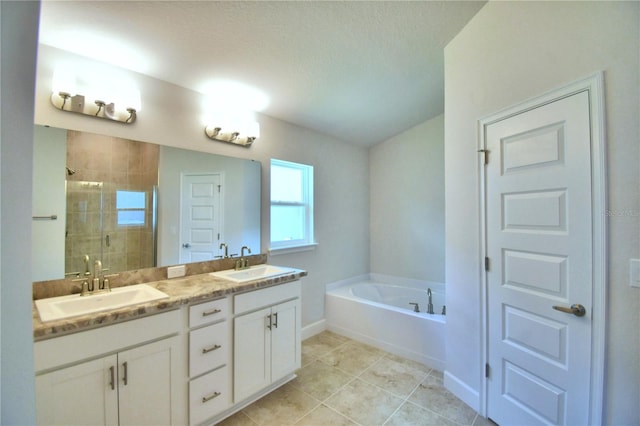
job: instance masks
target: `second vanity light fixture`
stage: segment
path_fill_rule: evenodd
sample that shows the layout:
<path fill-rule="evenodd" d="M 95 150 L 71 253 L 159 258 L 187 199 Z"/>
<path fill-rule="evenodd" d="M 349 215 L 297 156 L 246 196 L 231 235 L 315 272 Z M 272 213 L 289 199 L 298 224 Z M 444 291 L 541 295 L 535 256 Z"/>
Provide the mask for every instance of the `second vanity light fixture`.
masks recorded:
<path fill-rule="evenodd" d="M 63 68 L 58 68 L 54 74 L 51 101 L 54 107 L 66 112 L 72 112 L 94 117 L 101 118 L 128 124 L 134 123 L 140 110 L 140 92 L 132 88 L 124 89 L 119 91 L 102 87 L 84 87 L 81 91 L 76 86 L 76 75 L 70 70 Z M 86 94 L 77 93 L 82 91 Z"/>
<path fill-rule="evenodd" d="M 217 141 L 230 143 L 246 147 L 250 147 L 253 142 L 260 136 L 259 122 L 253 121 L 239 122 L 235 123 L 222 120 L 220 123 L 205 125 L 205 135 L 209 138 Z"/>

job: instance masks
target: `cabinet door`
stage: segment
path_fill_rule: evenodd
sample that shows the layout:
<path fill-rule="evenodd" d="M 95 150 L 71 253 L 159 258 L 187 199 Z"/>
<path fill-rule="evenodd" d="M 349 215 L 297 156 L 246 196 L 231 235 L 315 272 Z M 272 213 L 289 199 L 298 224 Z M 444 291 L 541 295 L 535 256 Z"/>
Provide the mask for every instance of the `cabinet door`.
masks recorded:
<path fill-rule="evenodd" d="M 239 316 L 234 319 L 234 403 L 238 402 L 269 385 L 271 381 L 270 366 L 270 336 L 271 308 L 266 308 L 255 312 Z"/>
<path fill-rule="evenodd" d="M 271 307 L 274 320 L 271 330 L 271 362 L 272 366 L 271 375 L 271 380 L 275 381 L 292 373 L 301 366 L 300 323 L 300 298 Z"/>
<path fill-rule="evenodd" d="M 179 378 L 186 376 L 186 371 L 180 372 L 185 349 L 180 346 L 180 340 L 177 336 L 118 353 L 120 425 L 166 425 L 184 423 L 184 417 L 179 414 L 181 404 L 187 405 L 179 396 L 180 386 L 184 386 L 183 395 L 186 390 L 186 382 Z"/>
<path fill-rule="evenodd" d="M 39 425 L 118 425 L 117 360 L 116 355 L 112 355 L 48 373 L 36 377 L 37 421 Z"/>

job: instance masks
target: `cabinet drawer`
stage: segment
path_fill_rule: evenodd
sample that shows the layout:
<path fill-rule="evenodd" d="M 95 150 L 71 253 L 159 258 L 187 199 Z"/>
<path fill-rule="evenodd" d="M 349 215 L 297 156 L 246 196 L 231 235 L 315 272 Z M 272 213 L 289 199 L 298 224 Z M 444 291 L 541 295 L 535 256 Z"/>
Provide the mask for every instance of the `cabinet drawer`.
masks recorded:
<path fill-rule="evenodd" d="M 190 408 L 190 425 L 199 424 L 230 407 L 231 403 L 230 390 L 231 386 L 229 368 L 226 366 L 190 382 L 189 386 L 190 390 L 189 402 Z"/>
<path fill-rule="evenodd" d="M 195 305 L 189 306 L 189 327 L 192 328 L 222 320 L 227 318 L 230 310 L 229 308 L 230 300 L 229 298 L 222 298 Z"/>
<path fill-rule="evenodd" d="M 230 356 L 231 338 L 229 334 L 229 321 L 225 321 L 189 332 L 189 367 L 190 377 L 196 376 L 225 364 L 229 363 Z"/>
<path fill-rule="evenodd" d="M 279 303 L 283 301 L 299 298 L 301 294 L 301 287 L 300 280 L 288 283 L 240 294 L 234 296 L 234 312 L 236 315 Z"/>

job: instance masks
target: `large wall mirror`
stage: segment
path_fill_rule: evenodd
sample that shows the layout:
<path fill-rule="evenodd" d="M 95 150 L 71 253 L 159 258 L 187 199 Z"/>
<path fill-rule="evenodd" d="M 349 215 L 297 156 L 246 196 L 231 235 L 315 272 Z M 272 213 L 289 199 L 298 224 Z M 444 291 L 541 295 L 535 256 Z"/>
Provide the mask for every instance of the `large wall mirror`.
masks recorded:
<path fill-rule="evenodd" d="M 34 139 L 33 219 L 33 281 L 72 278 L 93 271 L 95 260 L 100 260 L 103 268 L 112 273 L 156 266 L 163 266 L 214 259 L 225 254 L 225 243 L 231 256 L 246 245 L 254 253 L 260 253 L 260 211 L 261 171 L 259 162 L 175 148 L 102 135 L 41 126 L 35 126 Z"/>

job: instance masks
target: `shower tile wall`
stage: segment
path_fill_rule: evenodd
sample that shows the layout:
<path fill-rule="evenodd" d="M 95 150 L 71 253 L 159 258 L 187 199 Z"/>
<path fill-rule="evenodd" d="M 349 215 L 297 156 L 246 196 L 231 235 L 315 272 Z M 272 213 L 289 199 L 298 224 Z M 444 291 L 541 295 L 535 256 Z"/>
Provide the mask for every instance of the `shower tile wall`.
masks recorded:
<path fill-rule="evenodd" d="M 67 227 L 65 272 L 85 272 L 84 256 L 89 254 L 91 269 L 95 259 L 99 258 L 102 252 L 103 268 L 108 268 L 110 273 L 153 266 L 152 191 L 158 180 L 159 147 L 157 145 L 118 138 L 73 131 L 68 131 L 67 142 L 67 166 L 76 172 L 67 176 Z M 117 190 L 141 191 L 145 193 L 145 225 L 117 225 L 116 194 Z M 102 184 L 102 200 L 100 200 L 99 184 Z"/>

